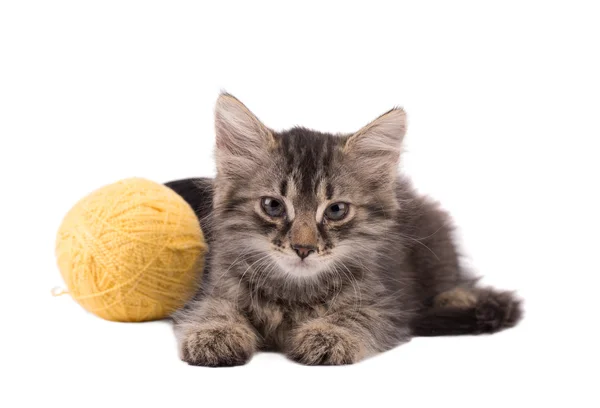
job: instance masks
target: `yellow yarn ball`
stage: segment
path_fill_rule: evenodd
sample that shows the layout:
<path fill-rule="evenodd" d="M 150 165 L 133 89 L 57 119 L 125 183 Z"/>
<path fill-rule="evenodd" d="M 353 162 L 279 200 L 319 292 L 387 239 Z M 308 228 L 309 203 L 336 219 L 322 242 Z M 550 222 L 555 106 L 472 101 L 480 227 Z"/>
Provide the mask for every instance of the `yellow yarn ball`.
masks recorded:
<path fill-rule="evenodd" d="M 140 178 L 131 178 L 100 188 L 77 203 L 66 215 L 58 232 L 56 247 L 57 262 L 70 294 L 81 306 L 102 318 L 113 321 L 134 322 L 153 320 L 164 318 L 181 306 L 194 294 L 202 272 L 206 244 L 195 213 L 186 201 L 166 186 Z"/>

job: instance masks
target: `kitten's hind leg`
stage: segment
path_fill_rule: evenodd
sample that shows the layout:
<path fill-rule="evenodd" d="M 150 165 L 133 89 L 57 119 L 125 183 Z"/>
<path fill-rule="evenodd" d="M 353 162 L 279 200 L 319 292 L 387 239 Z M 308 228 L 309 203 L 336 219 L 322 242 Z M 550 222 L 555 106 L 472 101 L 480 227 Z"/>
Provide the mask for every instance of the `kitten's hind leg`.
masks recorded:
<path fill-rule="evenodd" d="M 515 326 L 522 317 L 521 301 L 510 292 L 471 287 L 458 287 L 451 290 L 441 293 L 434 298 L 432 306 L 426 309 L 413 320 L 411 324 L 413 335 L 418 336 L 436 336 L 493 333 Z"/>

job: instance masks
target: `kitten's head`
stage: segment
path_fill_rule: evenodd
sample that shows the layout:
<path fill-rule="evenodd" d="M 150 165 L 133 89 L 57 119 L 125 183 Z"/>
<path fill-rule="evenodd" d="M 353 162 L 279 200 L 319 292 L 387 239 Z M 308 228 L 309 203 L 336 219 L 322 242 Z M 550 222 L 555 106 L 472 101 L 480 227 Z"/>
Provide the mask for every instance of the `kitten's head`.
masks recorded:
<path fill-rule="evenodd" d="M 306 278 L 337 270 L 343 272 L 345 262 L 370 258 L 378 243 L 389 229 L 398 208 L 394 187 L 400 153 L 400 145 L 406 129 L 406 118 L 403 109 L 392 109 L 352 135 L 330 135 L 302 128 L 295 128 L 282 132 L 276 132 L 263 125 L 238 99 L 223 93 L 216 104 L 216 150 L 217 172 L 215 207 L 220 226 L 225 229 L 230 252 L 255 253 L 257 265 L 269 265 L 269 273 Z"/>

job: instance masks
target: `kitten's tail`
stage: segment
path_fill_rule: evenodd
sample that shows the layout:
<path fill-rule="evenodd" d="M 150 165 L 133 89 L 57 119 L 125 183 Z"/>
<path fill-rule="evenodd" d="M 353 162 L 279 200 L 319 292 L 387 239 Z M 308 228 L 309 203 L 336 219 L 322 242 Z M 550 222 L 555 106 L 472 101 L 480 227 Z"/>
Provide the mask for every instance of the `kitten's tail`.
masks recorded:
<path fill-rule="evenodd" d="M 522 317 L 523 313 L 520 300 L 515 297 L 513 293 L 490 289 L 474 288 L 470 287 L 466 288 L 460 287 L 442 293 L 435 297 L 432 306 L 416 317 L 411 323 L 413 335 L 418 336 L 434 336 L 494 333 L 515 326 Z"/>

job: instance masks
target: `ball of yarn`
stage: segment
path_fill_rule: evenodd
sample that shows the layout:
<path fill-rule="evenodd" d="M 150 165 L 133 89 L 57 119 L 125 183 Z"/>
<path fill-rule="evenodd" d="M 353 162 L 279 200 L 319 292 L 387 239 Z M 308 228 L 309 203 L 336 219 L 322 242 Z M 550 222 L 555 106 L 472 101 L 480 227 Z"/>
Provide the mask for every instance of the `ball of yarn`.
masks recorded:
<path fill-rule="evenodd" d="M 176 193 L 164 185 L 138 178 L 131 178 L 100 188 L 77 203 L 66 215 L 57 235 L 56 252 L 58 265 L 68 289 L 68 293 L 84 308 L 102 318 L 113 321 L 134 322 L 153 320 L 164 318 L 184 304 L 196 291 L 202 271 L 206 246 L 199 222 L 192 208 Z"/>

